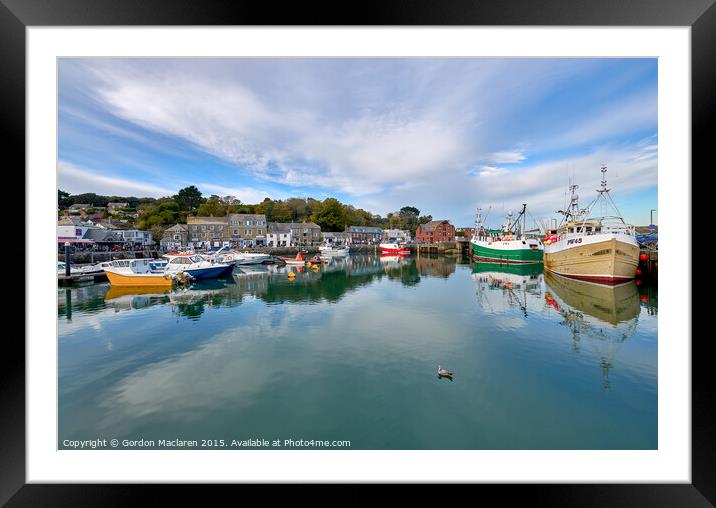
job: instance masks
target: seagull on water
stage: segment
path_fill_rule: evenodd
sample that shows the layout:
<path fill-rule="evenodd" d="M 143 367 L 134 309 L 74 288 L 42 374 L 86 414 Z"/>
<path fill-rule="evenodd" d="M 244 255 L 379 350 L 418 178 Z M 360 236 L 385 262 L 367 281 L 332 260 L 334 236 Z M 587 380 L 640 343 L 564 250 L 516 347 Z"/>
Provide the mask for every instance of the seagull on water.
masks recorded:
<path fill-rule="evenodd" d="M 453 374 L 453 373 L 445 369 L 443 369 L 439 364 L 438 367 L 437 373 L 439 377 L 443 377 L 452 378 Z"/>

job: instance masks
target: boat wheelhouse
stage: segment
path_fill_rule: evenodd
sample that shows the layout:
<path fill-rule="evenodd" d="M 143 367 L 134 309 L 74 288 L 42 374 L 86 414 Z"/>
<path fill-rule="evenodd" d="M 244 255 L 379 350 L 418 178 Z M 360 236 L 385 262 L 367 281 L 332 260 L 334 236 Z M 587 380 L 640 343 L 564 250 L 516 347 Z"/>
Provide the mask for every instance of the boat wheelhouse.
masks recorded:
<path fill-rule="evenodd" d="M 512 219 L 512 212 L 508 213 L 506 220 L 500 229 L 490 229 L 485 226 L 481 211 L 478 207 L 474 234 L 471 240 L 471 245 L 474 261 L 497 263 L 542 263 L 544 247 L 540 239 L 530 236 L 526 230 L 526 204 L 523 204 L 523 208 L 514 221 Z"/>
<path fill-rule="evenodd" d="M 566 210 L 558 210 L 563 216 L 562 223 L 555 229 L 550 229 L 544 239 L 545 249 L 545 269 L 564 277 L 609 284 L 618 284 L 634 279 L 639 261 L 639 249 L 634 226 L 626 223 L 609 193 L 606 178 L 607 166 L 601 165 L 602 177 L 601 188 L 597 190 L 597 197 L 585 208 L 580 208 L 578 201 L 579 197 L 576 193 L 577 185 L 570 185 L 571 196 L 570 205 Z M 612 207 L 617 215 L 592 216 L 592 212 L 600 201 L 606 207 Z"/>

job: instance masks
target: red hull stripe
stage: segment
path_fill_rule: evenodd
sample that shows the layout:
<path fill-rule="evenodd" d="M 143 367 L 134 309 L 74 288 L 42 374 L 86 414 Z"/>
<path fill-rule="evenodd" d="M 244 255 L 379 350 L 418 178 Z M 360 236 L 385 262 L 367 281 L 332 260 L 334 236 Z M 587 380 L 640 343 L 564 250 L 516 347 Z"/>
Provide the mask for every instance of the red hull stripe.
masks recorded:
<path fill-rule="evenodd" d="M 620 277 L 597 276 L 578 275 L 566 274 L 558 272 L 553 272 L 561 276 L 574 279 L 581 280 L 604 283 L 607 284 L 618 284 L 630 281 L 634 279 L 634 277 L 626 277 L 618 276 Z"/>

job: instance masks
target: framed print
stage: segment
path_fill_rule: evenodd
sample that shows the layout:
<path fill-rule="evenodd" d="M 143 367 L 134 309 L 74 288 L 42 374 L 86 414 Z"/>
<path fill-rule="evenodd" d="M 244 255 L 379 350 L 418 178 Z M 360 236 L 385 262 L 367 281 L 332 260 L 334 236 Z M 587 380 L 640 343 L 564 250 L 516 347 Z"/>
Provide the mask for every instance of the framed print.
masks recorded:
<path fill-rule="evenodd" d="M 703 381 L 709 356 L 692 336 L 691 168 L 706 156 L 706 122 L 713 111 L 715 10 L 710 1 L 582 5 L 552 0 L 545 9 L 514 1 L 512 10 L 460 1 L 438 7 L 419 2 L 405 10 L 385 2 L 348 20 L 324 10 L 319 26 L 310 11 L 270 13 L 252 7 L 159 2 L 147 5 L 67 1 L 53 3 L 2 1 L 5 133 L 24 175 L 26 343 L 13 342 L 3 360 L 2 500 L 12 506 L 46 503 L 60 495 L 72 505 L 115 494 L 128 501 L 136 490 L 118 483 L 372 483 L 551 483 L 549 504 L 682 504 L 707 506 L 715 500 L 712 399 Z"/>

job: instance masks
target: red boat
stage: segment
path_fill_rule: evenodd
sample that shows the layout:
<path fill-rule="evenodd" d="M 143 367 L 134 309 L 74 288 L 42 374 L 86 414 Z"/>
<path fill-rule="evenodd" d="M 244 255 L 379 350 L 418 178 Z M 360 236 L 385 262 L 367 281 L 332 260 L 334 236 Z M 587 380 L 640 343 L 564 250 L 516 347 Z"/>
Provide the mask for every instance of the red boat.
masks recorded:
<path fill-rule="evenodd" d="M 305 257 L 303 251 L 299 251 L 295 258 L 288 257 L 282 256 L 275 256 L 282 260 L 289 265 L 303 265 L 309 262 L 312 264 L 320 264 L 322 259 L 317 255 L 310 258 Z"/>
<path fill-rule="evenodd" d="M 379 246 L 382 254 L 401 255 L 410 255 L 411 251 L 407 245 L 401 243 L 395 242 L 389 242 L 385 243 L 381 243 Z"/>

